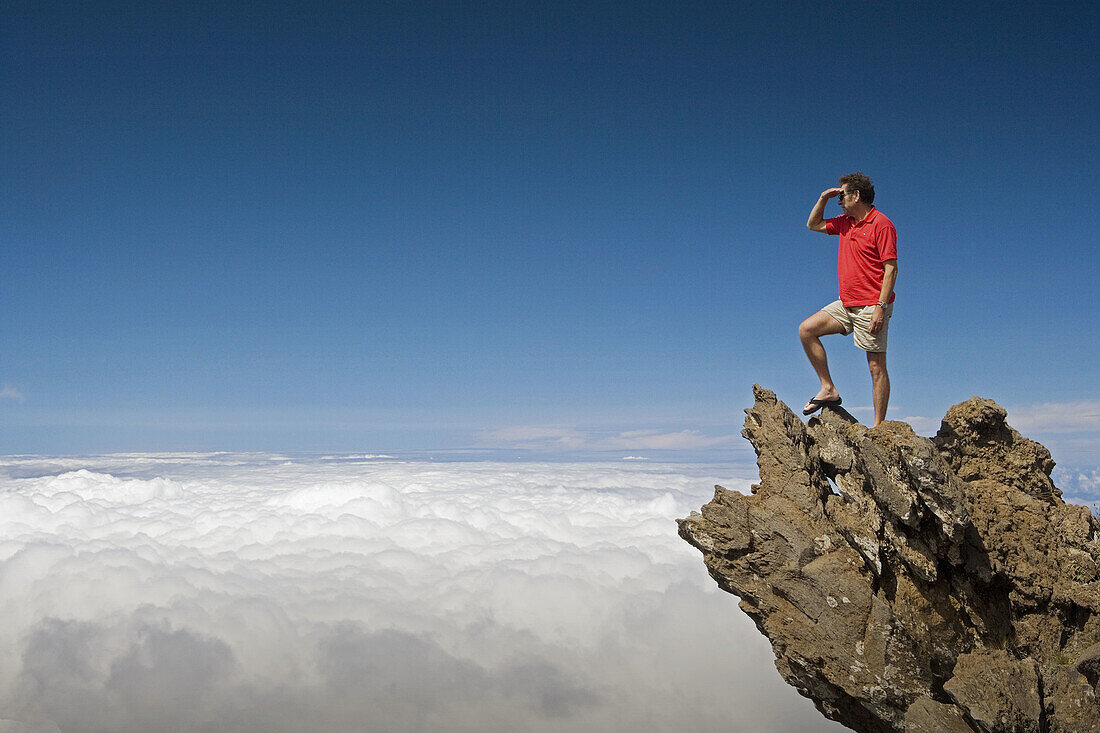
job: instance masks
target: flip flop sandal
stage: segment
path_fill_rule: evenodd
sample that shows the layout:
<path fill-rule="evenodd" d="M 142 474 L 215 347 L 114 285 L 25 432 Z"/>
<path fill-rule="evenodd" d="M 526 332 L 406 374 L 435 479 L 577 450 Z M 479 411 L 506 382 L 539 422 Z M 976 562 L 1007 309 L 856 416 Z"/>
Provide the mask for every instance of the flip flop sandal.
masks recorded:
<path fill-rule="evenodd" d="M 834 400 L 826 400 L 814 398 L 809 400 L 808 403 L 813 406 L 809 409 L 803 409 L 803 415 L 810 415 L 825 407 L 835 407 L 840 406 L 842 402 L 842 398 L 839 397 Z"/>

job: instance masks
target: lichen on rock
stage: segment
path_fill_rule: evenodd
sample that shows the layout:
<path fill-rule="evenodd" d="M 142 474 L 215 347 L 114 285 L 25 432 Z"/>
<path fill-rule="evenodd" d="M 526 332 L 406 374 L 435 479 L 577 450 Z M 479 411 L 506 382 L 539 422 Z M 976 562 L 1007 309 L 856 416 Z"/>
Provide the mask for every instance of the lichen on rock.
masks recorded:
<path fill-rule="evenodd" d="M 717 486 L 713 500 L 679 523 L 679 535 L 702 552 L 709 572 L 721 588 L 742 598 L 740 605 L 772 643 L 779 673 L 830 718 L 859 731 L 943 730 L 1002 731 L 1100 731 L 1100 707 L 1096 688 L 1100 667 L 1100 541 L 1097 522 L 1085 507 L 1065 504 L 1050 477 L 1054 464 L 1048 450 L 1009 427 L 1005 410 L 991 400 L 976 397 L 950 408 L 935 438 L 918 437 L 906 423 L 889 421 L 869 430 L 844 411 L 827 409 L 804 424 L 772 391 L 754 385 L 755 404 L 747 411 L 743 435 L 755 446 L 761 478 L 749 497 Z"/>

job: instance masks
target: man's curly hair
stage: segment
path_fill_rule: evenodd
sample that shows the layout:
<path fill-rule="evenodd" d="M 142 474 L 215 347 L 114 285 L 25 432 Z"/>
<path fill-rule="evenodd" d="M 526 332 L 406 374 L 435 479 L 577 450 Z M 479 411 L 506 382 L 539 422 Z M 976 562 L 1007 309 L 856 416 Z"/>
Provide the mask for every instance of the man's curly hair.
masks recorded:
<path fill-rule="evenodd" d="M 848 185 L 850 190 L 854 190 L 860 192 L 860 201 L 869 205 L 873 203 L 875 194 L 874 188 L 870 178 L 861 172 L 855 172 L 840 177 L 838 182 L 840 186 Z"/>

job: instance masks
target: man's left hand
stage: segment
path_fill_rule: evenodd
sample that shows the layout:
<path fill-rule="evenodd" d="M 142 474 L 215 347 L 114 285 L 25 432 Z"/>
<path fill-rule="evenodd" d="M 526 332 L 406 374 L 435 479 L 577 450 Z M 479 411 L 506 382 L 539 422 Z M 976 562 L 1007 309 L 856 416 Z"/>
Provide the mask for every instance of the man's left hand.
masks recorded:
<path fill-rule="evenodd" d="M 877 334 L 881 329 L 885 321 L 885 310 L 881 307 L 876 305 L 874 309 L 869 327 L 869 332 L 872 334 Z"/>

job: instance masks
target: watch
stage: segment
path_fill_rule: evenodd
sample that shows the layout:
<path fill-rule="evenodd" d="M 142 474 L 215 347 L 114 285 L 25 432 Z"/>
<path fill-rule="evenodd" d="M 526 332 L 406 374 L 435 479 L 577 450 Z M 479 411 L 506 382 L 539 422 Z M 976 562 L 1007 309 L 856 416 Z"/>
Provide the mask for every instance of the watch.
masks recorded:
<path fill-rule="evenodd" d="M 884 310 L 885 310 L 887 306 L 887 302 L 879 302 L 875 304 L 880 307 Z"/>

